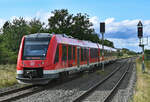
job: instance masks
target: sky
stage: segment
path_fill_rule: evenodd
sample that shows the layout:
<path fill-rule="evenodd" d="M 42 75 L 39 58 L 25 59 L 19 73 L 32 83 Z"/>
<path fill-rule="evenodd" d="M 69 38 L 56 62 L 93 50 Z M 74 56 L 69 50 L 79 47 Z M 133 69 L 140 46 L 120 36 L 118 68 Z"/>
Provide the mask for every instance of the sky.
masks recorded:
<path fill-rule="evenodd" d="M 141 51 L 141 48 L 137 45 L 139 44 L 139 40 L 137 37 L 137 24 L 139 20 L 141 20 L 144 26 L 144 40 L 146 45 L 147 41 L 146 37 L 150 35 L 150 12 L 149 14 L 150 6 L 150 1 L 148 0 L 0 0 L 0 27 L 2 27 L 5 21 L 10 20 L 11 22 L 14 18 L 23 17 L 28 21 L 35 17 L 39 19 L 47 24 L 48 23 L 47 19 L 52 16 L 51 11 L 55 10 L 56 9 L 68 9 L 69 13 L 71 13 L 75 15 L 78 13 L 87 13 L 89 16 L 90 20 L 93 24 L 93 27 L 98 34 L 99 34 L 101 39 L 101 35 L 99 32 L 99 23 L 101 22 L 105 22 L 106 24 L 106 28 L 105 39 L 107 39 L 113 41 L 116 48 L 127 48 L 136 52 Z M 148 45 L 144 48 L 149 49 L 150 49 L 150 38 L 148 38 Z"/>

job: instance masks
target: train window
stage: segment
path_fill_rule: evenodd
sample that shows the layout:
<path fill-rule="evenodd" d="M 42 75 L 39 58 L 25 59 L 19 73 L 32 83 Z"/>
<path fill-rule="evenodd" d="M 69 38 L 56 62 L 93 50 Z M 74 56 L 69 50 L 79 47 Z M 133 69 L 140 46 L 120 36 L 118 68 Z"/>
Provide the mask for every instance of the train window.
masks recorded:
<path fill-rule="evenodd" d="M 100 49 L 100 56 L 102 56 L 102 51 L 104 50 Z"/>
<path fill-rule="evenodd" d="M 93 48 L 91 49 L 92 53 L 91 51 L 92 55 L 92 58 L 94 58 L 94 49 Z"/>
<path fill-rule="evenodd" d="M 67 59 L 67 47 L 68 46 L 64 45 L 62 47 L 62 61 L 66 61 Z"/>
<path fill-rule="evenodd" d="M 98 49 L 97 48 L 93 48 L 92 50 L 91 48 L 91 58 L 97 58 L 98 56 Z"/>
<path fill-rule="evenodd" d="M 96 55 L 97 54 L 96 58 L 97 57 L 98 59 L 98 48 L 97 51 Z"/>
<path fill-rule="evenodd" d="M 90 48 L 90 57 L 93 58 L 93 54 L 92 51 L 93 53 L 93 49 L 91 48 Z"/>
<path fill-rule="evenodd" d="M 96 58 L 98 58 L 98 49 L 96 49 Z"/>
<path fill-rule="evenodd" d="M 75 46 L 73 46 L 73 60 L 75 60 Z"/>
<path fill-rule="evenodd" d="M 72 60 L 72 46 L 69 46 L 68 49 L 68 60 Z"/>
<path fill-rule="evenodd" d="M 84 61 L 86 61 L 87 57 L 87 52 L 85 47 L 84 52 Z"/>
<path fill-rule="evenodd" d="M 96 58 L 96 47 L 94 50 L 94 58 Z"/>
<path fill-rule="evenodd" d="M 97 49 L 95 47 L 95 58 L 97 58 Z"/>
<path fill-rule="evenodd" d="M 59 60 L 59 46 L 58 44 L 56 51 L 54 63 L 58 62 Z"/>
<path fill-rule="evenodd" d="M 94 47 L 93 50 L 93 58 L 95 58 L 96 51 Z"/>
<path fill-rule="evenodd" d="M 81 61 L 84 61 L 84 57 L 83 59 L 84 55 L 83 51 L 84 51 L 82 47 L 81 49 Z"/>
<path fill-rule="evenodd" d="M 95 49 L 93 48 L 90 49 L 90 54 L 91 58 L 95 58 Z"/>

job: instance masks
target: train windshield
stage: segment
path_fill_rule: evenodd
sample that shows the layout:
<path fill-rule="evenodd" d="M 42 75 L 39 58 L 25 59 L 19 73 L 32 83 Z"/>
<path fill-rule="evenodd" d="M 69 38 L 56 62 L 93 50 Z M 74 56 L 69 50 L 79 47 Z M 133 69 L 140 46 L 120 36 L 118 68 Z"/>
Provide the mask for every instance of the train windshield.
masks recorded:
<path fill-rule="evenodd" d="M 23 54 L 23 58 L 26 59 L 36 59 L 34 58 L 41 59 L 45 59 L 47 52 L 48 47 L 50 40 L 50 38 L 37 38 L 39 39 L 35 38 L 37 39 L 33 38 L 35 39 L 27 38 L 25 40 Z"/>

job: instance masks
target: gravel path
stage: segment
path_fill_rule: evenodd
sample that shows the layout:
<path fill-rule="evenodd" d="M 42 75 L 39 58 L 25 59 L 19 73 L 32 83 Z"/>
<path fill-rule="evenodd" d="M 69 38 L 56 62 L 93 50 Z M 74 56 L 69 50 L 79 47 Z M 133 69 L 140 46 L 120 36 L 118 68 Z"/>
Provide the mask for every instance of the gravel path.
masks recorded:
<path fill-rule="evenodd" d="M 16 102 L 71 102 L 72 99 L 76 97 L 80 94 L 85 91 L 92 86 L 93 86 L 94 83 L 97 83 L 97 81 L 102 80 L 102 79 L 116 68 L 116 66 L 120 65 L 123 61 L 117 61 L 116 63 L 108 65 L 105 68 L 105 72 L 104 72 L 105 74 L 100 73 L 102 72 L 98 72 L 87 74 L 89 73 L 84 73 L 84 75 L 83 76 L 79 78 L 63 84 L 59 86 L 54 87 L 56 88 L 51 88 L 35 94 L 19 100 Z"/>

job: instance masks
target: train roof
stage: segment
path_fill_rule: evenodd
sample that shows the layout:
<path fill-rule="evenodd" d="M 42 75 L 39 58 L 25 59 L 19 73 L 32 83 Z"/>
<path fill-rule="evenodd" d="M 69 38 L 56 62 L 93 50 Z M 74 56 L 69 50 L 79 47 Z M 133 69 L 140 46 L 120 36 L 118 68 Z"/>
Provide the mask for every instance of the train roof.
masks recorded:
<path fill-rule="evenodd" d="M 68 44 L 82 47 L 97 48 L 101 48 L 102 50 L 102 45 L 98 43 L 94 43 L 90 41 L 80 40 L 74 38 L 70 36 L 68 36 L 65 34 L 56 34 L 42 33 L 37 33 L 33 34 L 25 35 L 26 38 L 36 38 L 34 37 L 40 38 L 51 37 L 55 36 L 58 43 L 64 44 Z M 106 46 L 104 46 L 104 49 L 115 51 L 117 50 L 117 49 Z"/>
<path fill-rule="evenodd" d="M 36 38 L 34 37 L 40 38 L 51 37 L 52 35 L 48 33 L 37 33 L 33 34 L 25 35 L 26 38 Z"/>
<path fill-rule="evenodd" d="M 67 44 L 79 46 L 83 47 L 98 48 L 102 49 L 102 45 L 98 43 L 94 43 L 90 41 L 80 40 L 74 38 L 70 36 L 68 36 L 64 34 L 56 34 L 55 37 L 56 35 L 56 39 L 58 43 Z M 106 46 L 104 46 L 104 49 L 108 50 L 117 51 L 117 49 L 115 48 L 110 47 Z"/>
<path fill-rule="evenodd" d="M 79 46 L 84 47 L 97 48 L 98 48 L 98 45 L 97 44 L 90 41 L 79 40 L 74 38 L 68 37 L 65 35 L 65 36 L 61 34 L 59 34 L 55 35 L 55 36 L 58 43 L 67 44 Z"/>

